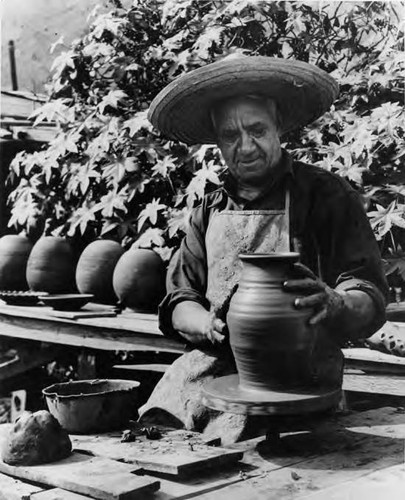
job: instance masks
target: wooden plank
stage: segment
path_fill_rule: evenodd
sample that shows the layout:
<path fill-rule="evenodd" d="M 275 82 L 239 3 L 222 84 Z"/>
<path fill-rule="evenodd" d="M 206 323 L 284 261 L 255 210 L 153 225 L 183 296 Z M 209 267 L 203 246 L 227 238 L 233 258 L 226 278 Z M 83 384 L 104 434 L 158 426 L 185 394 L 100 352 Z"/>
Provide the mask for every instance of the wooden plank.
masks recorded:
<path fill-rule="evenodd" d="M 31 485 L 23 482 L 19 480 L 0 473 L 0 500 L 30 500 L 31 496 L 36 493 L 43 491 L 43 489 L 37 486 Z"/>
<path fill-rule="evenodd" d="M 360 412 L 342 417 L 340 424 L 335 426 L 333 419 L 309 433 L 294 433 L 283 437 L 279 447 L 263 451 L 251 449 L 246 452 L 242 463 L 249 463 L 257 468 L 245 474 L 246 480 L 223 488 L 217 491 L 195 496 L 200 500 L 235 500 L 235 498 L 248 498 L 252 500 L 277 500 L 281 498 L 300 498 L 316 491 L 321 491 L 354 481 L 377 470 L 403 464 L 403 447 L 405 432 L 404 412 L 391 408 L 381 410 L 373 410 L 366 412 Z M 363 497 L 345 497 L 352 500 Z M 326 495 L 319 498 L 330 498 Z"/>
<path fill-rule="evenodd" d="M 158 440 L 150 440 L 143 436 L 136 436 L 136 442 L 121 442 L 121 433 L 112 433 L 96 435 L 77 435 L 71 436 L 74 449 L 81 452 L 134 464 L 145 470 L 180 476 L 188 475 L 209 468 L 233 464 L 239 461 L 243 455 L 241 451 L 209 446 L 202 441 L 200 435 L 183 431 L 183 435 L 176 431 L 166 433 Z"/>
<path fill-rule="evenodd" d="M 342 350 L 345 358 L 345 366 L 351 368 L 382 373 L 403 374 L 405 375 L 405 358 L 365 348 L 351 348 Z"/>
<path fill-rule="evenodd" d="M 77 319 L 86 318 L 109 317 L 115 317 L 118 315 L 114 311 L 110 310 L 101 311 L 64 311 L 52 310 L 47 313 L 54 317 L 65 318 L 74 320 Z"/>
<path fill-rule="evenodd" d="M 101 500 L 130 500 L 138 498 L 141 493 L 156 491 L 159 487 L 159 482 L 153 479 L 132 474 L 137 468 L 132 465 L 98 457 L 92 457 L 78 453 L 73 453 L 67 458 L 50 464 L 31 466 L 11 466 L 0 460 L 0 471 L 10 476 L 64 489 L 89 496 Z"/>
<path fill-rule="evenodd" d="M 30 500 L 89 500 L 90 497 L 75 493 L 65 490 L 58 488 L 52 488 L 52 489 L 44 491 L 34 494 L 30 497 Z"/>
<path fill-rule="evenodd" d="M 118 318 L 93 318 L 73 320 L 62 318 L 54 318 L 47 316 L 34 316 L 35 312 L 16 311 L 11 310 L 11 306 L 0 306 L 0 336 L 25 339 L 33 339 L 44 342 L 106 350 L 151 351 L 160 351 L 171 352 L 180 354 L 184 352 L 185 344 L 166 337 L 160 332 L 156 324 L 150 321 L 127 321 L 125 325 L 118 322 Z M 10 307 L 5 311 L 5 307 Z"/>
<path fill-rule="evenodd" d="M 301 497 L 304 500 L 322 500 L 326 499 L 331 500 L 365 499 L 372 500 L 403 500 L 405 491 L 405 466 L 402 464 L 382 469 L 367 475 L 354 481 L 337 485 L 312 494 Z"/>
<path fill-rule="evenodd" d="M 343 384 L 343 390 L 348 391 L 375 394 L 400 396 L 405 398 L 405 375 L 401 376 L 381 374 L 373 374 L 360 372 L 354 373 L 344 373 Z"/>

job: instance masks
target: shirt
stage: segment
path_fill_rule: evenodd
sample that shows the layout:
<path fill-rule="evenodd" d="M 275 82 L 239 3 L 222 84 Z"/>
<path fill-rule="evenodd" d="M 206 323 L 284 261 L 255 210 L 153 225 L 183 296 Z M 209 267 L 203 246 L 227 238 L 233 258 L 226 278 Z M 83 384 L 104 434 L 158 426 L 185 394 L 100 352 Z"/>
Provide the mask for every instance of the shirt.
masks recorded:
<path fill-rule="evenodd" d="M 356 289 L 366 292 L 374 300 L 376 314 L 369 331 L 361 332 L 359 336 L 368 337 L 384 324 L 385 318 L 385 304 L 388 288 L 381 261 L 379 249 L 359 195 L 342 177 L 318 167 L 294 160 L 284 151 L 282 160 L 259 196 L 252 201 L 240 200 L 235 194 L 235 183 L 229 175 L 224 186 L 205 196 L 201 204 L 193 210 L 185 236 L 176 255 L 169 266 L 167 281 L 167 294 L 159 308 L 159 325 L 163 333 L 170 336 L 178 336 L 172 327 L 171 316 L 175 305 L 184 300 L 196 301 L 209 309 L 209 304 L 205 296 L 207 283 L 207 269 L 205 235 L 210 218 L 214 211 L 231 210 L 267 210 L 284 208 L 286 188 L 290 190 L 290 234 L 293 250 L 301 253 L 300 261 L 311 269 L 327 284 L 333 288 L 346 291 Z"/>

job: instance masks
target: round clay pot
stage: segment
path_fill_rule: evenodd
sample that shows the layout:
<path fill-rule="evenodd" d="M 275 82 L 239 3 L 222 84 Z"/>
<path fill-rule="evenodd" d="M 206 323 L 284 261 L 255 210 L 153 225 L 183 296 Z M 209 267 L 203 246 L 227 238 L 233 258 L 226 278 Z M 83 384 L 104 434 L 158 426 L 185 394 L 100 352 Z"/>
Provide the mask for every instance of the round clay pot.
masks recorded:
<path fill-rule="evenodd" d="M 114 270 L 117 263 L 124 252 L 123 248 L 118 242 L 110 240 L 96 240 L 88 245 L 82 253 L 79 259 L 76 270 L 76 283 L 79 291 L 83 294 L 94 294 L 94 301 L 107 304 L 115 304 L 117 301 L 117 297 L 114 291 L 112 282 Z"/>
<path fill-rule="evenodd" d="M 43 236 L 35 244 L 28 259 L 26 275 L 28 284 L 33 291 L 42 291 L 50 293 L 69 293 L 76 290 L 75 283 L 75 276 L 76 260 L 71 245 L 64 237 Z"/>
<path fill-rule="evenodd" d="M 230 344 L 235 358 L 241 388 L 257 390 L 275 390 L 280 387 L 294 387 L 302 384 L 306 368 L 307 353 L 313 345 L 314 334 L 307 322 L 312 312 L 308 309 L 298 310 L 292 305 L 298 294 L 285 291 L 281 285 L 291 276 L 292 264 L 298 260 L 299 255 L 295 253 L 276 254 L 260 254 L 240 255 L 243 265 L 239 286 L 231 301 L 227 317 L 227 322 L 230 334 Z"/>
<path fill-rule="evenodd" d="M 26 236 L 18 235 L 5 235 L 0 240 L 0 289 L 5 290 L 28 290 L 28 286 L 26 278 L 26 272 L 27 262 L 33 246 L 33 244 Z"/>
<path fill-rule="evenodd" d="M 121 256 L 115 268 L 113 276 L 113 287 L 121 305 L 139 312 L 156 312 L 159 303 L 163 297 L 165 292 L 165 267 L 163 262 L 159 255 L 152 250 L 135 248 L 131 248 Z"/>

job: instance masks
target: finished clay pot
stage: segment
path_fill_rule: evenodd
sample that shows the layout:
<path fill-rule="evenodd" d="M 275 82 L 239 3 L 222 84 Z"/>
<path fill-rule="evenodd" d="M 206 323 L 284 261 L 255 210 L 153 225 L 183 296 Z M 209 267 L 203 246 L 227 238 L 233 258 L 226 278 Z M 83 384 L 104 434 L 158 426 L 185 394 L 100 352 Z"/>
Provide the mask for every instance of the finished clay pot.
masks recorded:
<path fill-rule="evenodd" d="M 28 286 L 26 278 L 26 272 L 27 262 L 33 246 L 33 244 L 26 236 L 20 235 L 5 235 L 0 240 L 0 289 L 5 290 L 28 290 Z"/>
<path fill-rule="evenodd" d="M 79 291 L 83 294 L 94 294 L 94 301 L 107 304 L 115 304 L 117 301 L 117 297 L 114 292 L 112 281 L 115 267 L 118 261 L 124 252 L 123 248 L 118 242 L 110 240 L 96 240 L 88 245 L 82 253 L 79 259 L 76 270 L 76 283 Z"/>
<path fill-rule="evenodd" d="M 162 299 L 165 293 L 165 268 L 164 263 L 158 254 L 152 250 L 137 248 L 131 248 L 122 255 L 115 267 L 113 278 L 113 287 L 121 305 L 138 312 L 156 312 L 159 303 Z"/>
<path fill-rule="evenodd" d="M 292 293 L 285 291 L 282 286 L 283 282 L 291 278 L 292 264 L 298 260 L 299 253 L 276 253 L 274 254 L 250 254 L 240 255 L 243 267 L 238 289 L 232 298 L 227 317 L 227 322 L 230 334 L 230 343 L 235 359 L 241 387 L 245 389 L 260 390 L 272 390 L 280 387 L 295 387 L 303 383 L 307 369 L 307 353 L 311 350 L 314 340 L 314 333 L 308 324 L 308 320 L 312 312 L 307 309 L 299 310 L 294 307 L 294 301 L 297 296 L 296 292 Z"/>
<path fill-rule="evenodd" d="M 28 259 L 26 277 L 31 290 L 36 291 L 47 292 L 52 294 L 65 293 L 76 291 L 75 276 L 76 261 L 73 250 L 69 242 L 65 238 L 50 236 L 42 236 L 35 244 Z"/>

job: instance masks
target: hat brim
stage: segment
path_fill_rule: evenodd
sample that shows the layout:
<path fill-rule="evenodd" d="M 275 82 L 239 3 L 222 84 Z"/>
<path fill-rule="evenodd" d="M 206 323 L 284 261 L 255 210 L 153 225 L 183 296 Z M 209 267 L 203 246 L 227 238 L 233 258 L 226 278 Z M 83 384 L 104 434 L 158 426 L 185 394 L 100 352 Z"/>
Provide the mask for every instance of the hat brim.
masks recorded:
<path fill-rule="evenodd" d="M 262 56 L 243 56 L 223 60 L 201 67 L 186 74 L 173 81 L 160 92 L 152 102 L 149 109 L 148 118 L 154 126 L 169 138 L 179 140 L 187 144 L 209 144 L 216 143 L 210 112 L 213 106 L 231 97 L 254 94 L 273 99 L 276 101 L 281 120 L 281 135 L 308 124 L 326 112 L 338 95 L 338 83 L 324 71 L 313 65 L 301 61 L 273 58 Z"/>

